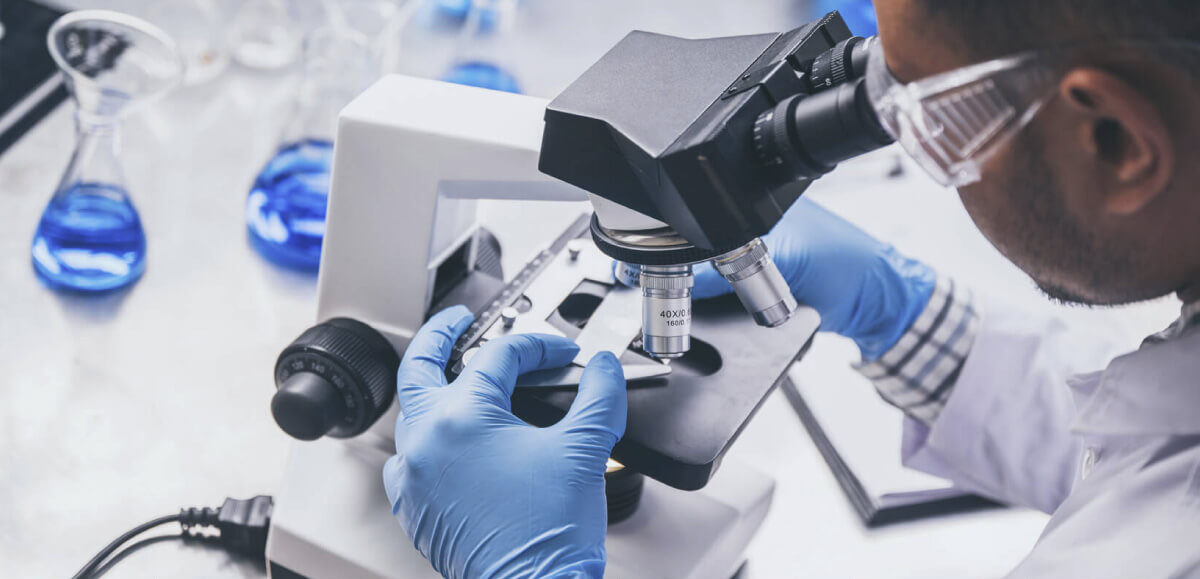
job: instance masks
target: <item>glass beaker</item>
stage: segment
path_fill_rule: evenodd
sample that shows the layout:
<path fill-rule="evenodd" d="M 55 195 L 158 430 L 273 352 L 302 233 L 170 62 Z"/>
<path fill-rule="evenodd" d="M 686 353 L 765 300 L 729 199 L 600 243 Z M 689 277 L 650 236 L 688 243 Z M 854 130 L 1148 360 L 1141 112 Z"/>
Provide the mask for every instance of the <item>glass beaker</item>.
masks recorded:
<path fill-rule="evenodd" d="M 306 38 L 303 49 L 304 73 L 290 120 L 284 131 L 277 151 L 257 176 L 246 201 L 245 215 L 250 242 L 259 253 L 275 263 L 302 270 L 314 271 L 318 268 L 325 229 L 326 206 L 329 189 L 333 147 L 338 112 L 376 77 L 375 59 L 366 36 L 346 26 L 321 27 Z"/>
<path fill-rule="evenodd" d="M 522 93 L 519 81 L 511 71 L 512 64 L 509 57 L 517 13 L 517 0 L 472 0 L 472 6 L 459 39 L 454 60 L 450 68 L 442 77 L 443 81 L 514 93 Z"/>
<path fill-rule="evenodd" d="M 145 267 L 146 241 L 140 218 L 130 199 L 119 159 L 119 122 L 133 108 L 165 93 L 179 82 L 184 72 L 183 60 L 172 39 L 149 23 L 125 14 L 101 10 L 72 12 L 59 18 L 47 33 L 50 53 L 61 70 L 76 107 L 77 144 L 69 164 L 37 227 L 31 251 L 35 272 L 51 287 L 84 291 L 104 291 L 122 287 L 138 279 Z"/>
<path fill-rule="evenodd" d="M 232 38 L 233 57 L 240 65 L 259 70 L 273 70 L 282 68 L 292 63 L 299 53 L 301 32 L 300 23 L 294 17 L 290 6 L 282 0 L 242 0 L 234 16 L 230 34 Z"/>
<path fill-rule="evenodd" d="M 328 6 L 326 10 L 335 27 L 343 26 L 366 36 L 372 57 L 371 65 L 375 76 L 394 71 L 397 67 L 397 52 L 400 30 L 411 16 L 417 1 L 375 0 L 339 0 L 336 4 L 336 10 Z"/>
<path fill-rule="evenodd" d="M 197 85 L 209 82 L 219 76 L 229 66 L 230 52 L 228 33 L 229 24 L 222 8 L 224 3 L 216 0 L 155 0 L 150 2 L 139 3 L 136 7 L 137 13 L 169 35 L 174 41 L 186 64 L 183 83 L 187 85 Z"/>

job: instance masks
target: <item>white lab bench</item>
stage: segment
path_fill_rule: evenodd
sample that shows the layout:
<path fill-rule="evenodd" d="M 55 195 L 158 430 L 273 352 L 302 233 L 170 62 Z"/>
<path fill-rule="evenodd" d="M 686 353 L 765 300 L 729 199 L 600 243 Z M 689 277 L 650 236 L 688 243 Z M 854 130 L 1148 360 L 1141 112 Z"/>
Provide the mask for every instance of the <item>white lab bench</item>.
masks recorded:
<path fill-rule="evenodd" d="M 273 150 L 295 79 L 292 73 L 260 74 L 233 67 L 211 84 L 184 89 L 137 115 L 126 125 L 124 160 L 130 188 L 149 235 L 148 267 L 143 279 L 126 291 L 98 297 L 58 294 L 39 284 L 29 263 L 29 246 L 36 224 L 73 147 L 70 107 L 61 108 L 0 158 L 0 459 L 0 575 L 7 577 L 67 577 L 108 541 L 135 524 L 189 505 L 218 505 L 223 498 L 273 493 L 279 482 L 289 441 L 269 417 L 273 363 L 280 349 L 313 321 L 316 277 L 279 269 L 259 257 L 246 242 L 242 203 L 254 175 Z M 776 393 L 730 452 L 778 479 L 773 510 L 750 549 L 750 577 L 951 577 L 999 575 L 1016 563 L 1035 540 L 1045 516 L 1013 509 L 950 516 L 870 530 L 863 526 L 789 406 Z M 524 0 L 523 33 L 516 47 L 520 73 L 530 93 L 551 97 L 632 27 L 698 37 L 779 30 L 802 22 L 800 5 L 786 2 Z M 917 178 L 879 183 L 880 165 L 867 162 L 813 186 L 812 195 L 911 253 L 978 286 L 1033 303 L 1037 297 L 1022 276 L 998 256 L 975 231 L 953 195 Z M 196 544 L 165 541 L 145 547 L 114 568 L 106 577 L 260 577 L 261 567 Z M 402 71 L 432 76 L 446 64 L 454 37 L 411 30 L 403 43 Z M 1165 324 L 1174 313 L 1161 303 L 1118 314 L 1072 311 L 1067 314 L 1111 331 L 1130 331 L 1131 339 Z M 508 244 L 505 265 L 511 272 L 532 243 L 504 233 L 512 207 L 490 206 L 484 215 Z M 801 364 L 803 379 L 839 383 L 851 375 L 848 366 L 814 376 Z M 814 351 L 847 352 L 820 342 Z M 542 207 L 546 220 L 563 210 Z M 79 7 L 112 4 L 86 0 Z"/>

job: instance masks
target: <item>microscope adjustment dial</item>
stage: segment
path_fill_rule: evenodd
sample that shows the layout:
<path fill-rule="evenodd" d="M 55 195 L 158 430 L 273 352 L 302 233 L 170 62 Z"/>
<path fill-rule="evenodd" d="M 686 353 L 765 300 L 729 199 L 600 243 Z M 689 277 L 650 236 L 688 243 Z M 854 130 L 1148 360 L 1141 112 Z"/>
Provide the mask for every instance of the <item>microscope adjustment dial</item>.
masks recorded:
<path fill-rule="evenodd" d="M 299 440 L 314 440 L 326 435 L 338 438 L 352 437 L 365 431 L 383 414 L 394 398 L 399 357 L 388 341 L 368 325 L 349 318 L 334 318 L 306 330 L 281 353 L 275 367 L 276 392 L 271 403 L 272 414 L 282 430 Z"/>

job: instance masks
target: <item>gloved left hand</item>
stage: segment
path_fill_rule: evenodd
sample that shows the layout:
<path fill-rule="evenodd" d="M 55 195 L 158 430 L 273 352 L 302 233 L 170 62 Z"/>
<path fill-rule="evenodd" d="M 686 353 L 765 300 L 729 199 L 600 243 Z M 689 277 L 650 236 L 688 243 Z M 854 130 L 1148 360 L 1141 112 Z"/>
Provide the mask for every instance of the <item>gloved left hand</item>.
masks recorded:
<path fill-rule="evenodd" d="M 384 482 L 393 512 L 420 552 L 446 577 L 603 577 L 607 520 L 604 472 L 613 445 L 624 433 L 627 404 L 623 372 L 613 353 L 601 352 L 588 363 L 571 410 L 558 424 L 545 428 L 533 427 L 511 414 L 510 398 L 519 373 L 564 366 L 574 358 L 579 348 L 568 339 L 547 335 L 512 335 L 485 343 L 456 381 L 447 385 L 443 371 L 453 344 L 474 318 L 466 308 L 456 307 L 440 312 L 424 325 L 409 345 L 398 373 L 399 401 L 404 414 L 396 422 L 396 454 L 384 466 Z"/>

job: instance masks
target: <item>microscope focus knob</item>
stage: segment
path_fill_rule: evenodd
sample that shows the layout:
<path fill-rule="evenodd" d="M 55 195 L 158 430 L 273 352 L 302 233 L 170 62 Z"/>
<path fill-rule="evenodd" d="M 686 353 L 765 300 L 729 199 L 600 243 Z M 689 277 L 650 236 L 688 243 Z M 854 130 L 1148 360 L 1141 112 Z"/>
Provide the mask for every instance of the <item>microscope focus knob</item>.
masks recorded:
<path fill-rule="evenodd" d="M 325 435 L 340 438 L 352 437 L 365 431 L 383 414 L 394 398 L 399 357 L 388 341 L 368 325 L 349 318 L 334 318 L 306 330 L 281 353 L 275 367 L 276 390 L 271 406 L 273 416 L 282 430 L 299 440 L 314 440 Z"/>
<path fill-rule="evenodd" d="M 808 71 L 808 81 L 812 91 L 817 92 L 838 86 L 845 82 L 864 75 L 867 55 L 866 49 L 868 45 L 863 38 L 855 36 L 841 41 L 837 45 L 814 58 Z"/>

